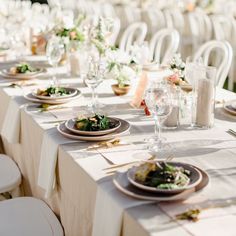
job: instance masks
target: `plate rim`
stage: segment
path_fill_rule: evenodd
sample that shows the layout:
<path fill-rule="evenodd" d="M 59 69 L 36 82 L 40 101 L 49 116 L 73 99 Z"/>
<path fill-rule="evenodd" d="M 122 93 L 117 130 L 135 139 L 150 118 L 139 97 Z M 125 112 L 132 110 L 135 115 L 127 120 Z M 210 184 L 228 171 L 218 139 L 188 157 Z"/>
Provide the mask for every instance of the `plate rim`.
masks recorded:
<path fill-rule="evenodd" d="M 74 90 L 74 92 L 70 94 L 65 96 L 58 97 L 54 98 L 56 97 L 49 97 L 38 95 L 34 92 L 36 91 L 32 91 L 32 95 L 36 98 L 42 100 L 58 100 L 63 99 L 70 98 L 76 95 L 76 94 L 78 90 L 78 89 L 70 87 L 65 87 L 65 89 L 69 89 Z"/>
<path fill-rule="evenodd" d="M 194 167 L 200 171 L 203 177 L 201 182 L 195 187 L 191 189 L 186 190 L 180 193 L 173 195 L 167 195 L 163 197 L 153 196 L 148 196 L 140 195 L 131 191 L 120 185 L 117 180 L 117 176 L 126 173 L 124 172 L 117 172 L 114 176 L 112 180 L 113 183 L 118 190 L 124 194 L 130 197 L 134 198 L 138 200 L 142 200 L 158 202 L 164 202 L 179 201 L 187 199 L 190 196 L 194 193 L 197 192 L 195 193 L 201 192 L 208 184 L 209 186 L 210 178 L 207 172 L 193 165 Z M 203 183 L 204 183 L 203 186 L 199 186 Z M 177 199 L 176 197 L 177 195 Z"/>
<path fill-rule="evenodd" d="M 129 130 L 131 126 L 129 122 L 122 119 L 120 119 L 122 124 L 122 121 L 126 122 L 128 125 L 127 129 L 119 133 L 115 134 L 110 134 L 98 136 L 84 136 L 72 134 L 68 134 L 62 131 L 60 128 L 63 125 L 65 125 L 65 122 L 63 122 L 57 126 L 57 129 L 58 131 L 61 135 L 70 139 L 84 141 L 92 141 L 90 142 L 97 141 L 105 141 L 113 139 L 122 135 L 129 131 Z"/>
<path fill-rule="evenodd" d="M 127 169 L 127 178 L 130 183 L 137 188 L 142 189 L 142 190 L 151 192 L 155 193 L 170 194 L 168 195 L 175 194 L 178 192 L 181 192 L 194 187 L 199 184 L 202 180 L 202 177 L 201 172 L 192 165 L 187 163 L 179 162 L 166 162 L 169 164 L 181 164 L 189 166 L 196 171 L 196 172 L 199 176 L 197 180 L 197 181 L 193 182 L 195 183 L 189 184 L 181 188 L 170 190 L 172 189 L 158 189 L 153 187 L 149 187 L 141 184 L 132 179 L 130 175 L 129 174 L 131 173 L 132 169 L 136 168 L 136 166 L 131 167 L 128 171 Z"/>
<path fill-rule="evenodd" d="M 235 111 L 231 109 L 230 110 L 227 106 L 231 105 L 232 102 L 236 102 L 235 98 L 234 100 L 230 100 L 224 103 L 223 107 L 225 111 L 226 111 L 231 114 L 235 116 L 236 114 L 236 109 Z"/>
<path fill-rule="evenodd" d="M 31 95 L 33 96 L 31 91 L 30 93 L 27 94 L 24 94 L 24 98 L 29 101 L 36 103 L 44 104 L 55 105 L 64 104 L 74 100 L 75 99 L 76 99 L 82 95 L 82 92 L 81 91 L 77 89 L 77 94 L 72 97 L 58 100 L 41 100 L 35 97 L 28 97 Z"/>
<path fill-rule="evenodd" d="M 39 71 L 28 73 L 20 73 L 14 74 L 7 72 L 7 69 L 5 69 L 1 70 L 1 72 L 2 76 L 5 76 L 11 78 L 23 78 L 21 77 L 28 78 L 32 78 L 38 76 L 38 75 L 43 73 L 44 71 L 44 69 L 42 68 L 36 68 L 40 70 Z"/>
<path fill-rule="evenodd" d="M 103 130 L 99 131 L 82 131 L 74 129 L 73 129 L 70 127 L 69 127 L 68 123 L 71 121 L 75 120 L 77 118 L 74 118 L 70 119 L 65 122 L 65 127 L 70 131 L 76 134 L 84 135 L 89 136 L 99 136 L 109 134 L 115 131 L 119 128 L 120 128 L 121 124 L 121 122 L 118 118 L 107 116 L 109 118 L 113 118 L 111 119 L 115 120 L 119 122 L 119 125 L 117 127 L 110 129 Z M 97 132 L 95 133 L 90 133 L 92 132 Z"/>

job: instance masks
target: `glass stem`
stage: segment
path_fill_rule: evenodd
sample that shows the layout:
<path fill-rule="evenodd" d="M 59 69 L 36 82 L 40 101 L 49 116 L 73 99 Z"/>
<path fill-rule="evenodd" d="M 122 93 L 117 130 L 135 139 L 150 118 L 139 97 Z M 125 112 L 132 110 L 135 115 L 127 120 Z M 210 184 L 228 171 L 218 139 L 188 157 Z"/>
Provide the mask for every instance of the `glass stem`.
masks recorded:
<path fill-rule="evenodd" d="M 52 79 L 53 81 L 53 85 L 56 87 L 58 87 L 57 74 L 57 65 L 53 65 L 53 75 Z"/>
<path fill-rule="evenodd" d="M 96 88 L 92 87 L 92 109 L 95 114 L 95 111 L 97 97 L 96 92 Z"/>
<path fill-rule="evenodd" d="M 156 116 L 154 117 L 155 123 L 155 135 L 158 139 L 159 141 L 161 138 L 161 126 L 159 120 L 158 122 L 158 117 Z"/>

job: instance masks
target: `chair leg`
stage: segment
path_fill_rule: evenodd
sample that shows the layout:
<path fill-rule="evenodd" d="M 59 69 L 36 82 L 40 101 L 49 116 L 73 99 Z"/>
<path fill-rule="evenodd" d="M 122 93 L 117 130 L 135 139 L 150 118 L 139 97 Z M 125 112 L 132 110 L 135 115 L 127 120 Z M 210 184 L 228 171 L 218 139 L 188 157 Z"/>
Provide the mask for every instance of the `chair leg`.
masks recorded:
<path fill-rule="evenodd" d="M 228 81 L 228 90 L 233 91 L 234 85 L 234 67 L 233 63 L 235 62 L 232 62 L 232 63 L 229 74 Z"/>

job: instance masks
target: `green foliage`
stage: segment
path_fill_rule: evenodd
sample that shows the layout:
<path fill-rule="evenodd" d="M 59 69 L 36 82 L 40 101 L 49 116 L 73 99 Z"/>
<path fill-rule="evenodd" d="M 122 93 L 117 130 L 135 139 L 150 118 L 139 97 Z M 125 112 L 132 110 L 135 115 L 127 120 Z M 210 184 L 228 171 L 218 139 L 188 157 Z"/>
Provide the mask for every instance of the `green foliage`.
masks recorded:
<path fill-rule="evenodd" d="M 106 116 L 102 115 L 95 114 L 93 117 L 83 118 L 84 119 L 79 119 L 76 121 L 76 125 L 79 130 L 88 131 L 96 131 L 109 129 L 112 125 L 109 120 Z"/>

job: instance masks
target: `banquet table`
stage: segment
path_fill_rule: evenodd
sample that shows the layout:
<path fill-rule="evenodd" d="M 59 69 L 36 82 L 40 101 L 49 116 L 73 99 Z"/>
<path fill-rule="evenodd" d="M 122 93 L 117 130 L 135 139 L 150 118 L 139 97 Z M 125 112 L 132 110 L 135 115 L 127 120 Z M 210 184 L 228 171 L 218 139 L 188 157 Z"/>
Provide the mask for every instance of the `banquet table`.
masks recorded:
<path fill-rule="evenodd" d="M 198 166 L 207 172 L 210 178 L 210 183 L 202 192 L 194 194 L 184 202 L 161 203 L 137 200 L 127 196 L 117 190 L 112 182 L 112 176 L 103 171 L 113 163 L 121 163 L 127 156 L 127 160 L 147 154 L 143 140 L 153 134 L 154 121 L 149 117 L 145 117 L 143 109 L 133 109 L 129 103 L 133 97 L 134 87 L 130 94 L 120 97 L 114 96 L 111 87 L 111 83 L 108 79 L 99 86 L 99 100 L 105 105 L 102 111 L 106 114 L 127 120 L 131 125 L 129 132 L 120 139 L 127 144 L 121 148 L 116 147 L 106 150 L 87 150 L 91 143 L 87 142 L 70 140 L 59 134 L 56 128 L 57 120 L 66 120 L 84 112 L 90 96 L 90 91 L 79 78 L 72 78 L 61 71 L 61 83 L 70 86 L 75 86 L 79 88 L 83 95 L 75 101 L 65 105 L 63 109 L 47 112 L 39 111 L 38 104 L 34 104 L 26 100 L 23 95 L 30 91 L 48 83 L 47 76 L 43 76 L 35 81 L 36 85 L 9 87 L 10 81 L 0 78 L 0 98 L 1 102 L 0 115 L 0 131 L 5 127 L 7 114 L 13 114 L 7 118 L 19 129 L 19 138 L 14 137 L 11 141 L 6 139 L 1 133 L 4 151 L 15 160 L 21 171 L 23 178 L 22 188 L 25 195 L 31 195 L 44 200 L 57 215 L 61 221 L 67 236 L 90 235 L 109 236 L 122 235 L 127 236 L 134 235 L 138 236 L 155 235 L 161 236 L 182 235 L 205 235 L 207 229 L 207 235 L 235 235 L 236 211 L 236 194 L 234 190 L 236 186 L 236 138 L 225 131 L 231 128 L 236 130 L 236 117 L 232 116 L 224 111 L 221 104 L 217 105 L 215 113 L 215 124 L 212 129 L 204 130 L 181 128 L 174 130 L 164 130 L 163 134 L 173 149 L 174 161 L 183 161 Z M 50 157 L 50 150 L 56 147 L 57 160 L 56 169 L 56 187 L 51 195 L 46 198 L 45 191 L 38 184 L 39 167 L 42 154 L 48 151 Z M 176 221 L 174 215 L 196 206 L 212 207 L 202 213 L 199 222 Z M 236 95 L 231 92 L 217 88 L 216 101 L 236 99 Z M 11 64 L 1 63 L 0 68 L 5 68 Z M 43 62 L 33 62 L 41 65 Z M 13 109 L 12 113 L 9 113 L 9 109 Z M 48 140 L 47 144 L 42 140 Z"/>

